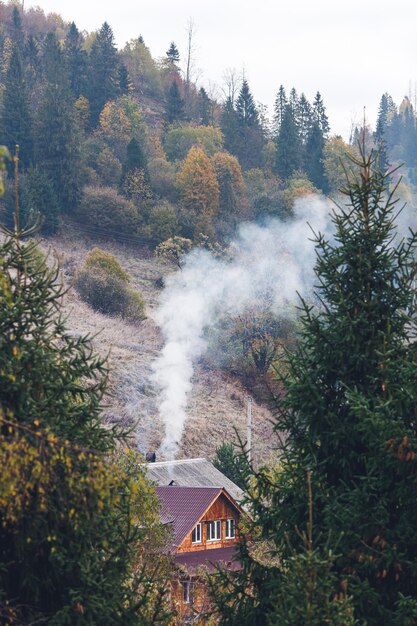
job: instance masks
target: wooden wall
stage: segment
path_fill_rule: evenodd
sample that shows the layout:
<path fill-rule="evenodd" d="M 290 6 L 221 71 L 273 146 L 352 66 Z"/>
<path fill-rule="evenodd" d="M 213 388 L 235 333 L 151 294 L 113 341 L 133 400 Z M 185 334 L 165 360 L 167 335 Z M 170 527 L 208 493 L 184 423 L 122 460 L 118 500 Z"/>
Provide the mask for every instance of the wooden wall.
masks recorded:
<path fill-rule="evenodd" d="M 177 550 L 178 553 L 228 547 L 233 545 L 237 539 L 237 526 L 240 516 L 238 510 L 232 506 L 229 500 L 222 494 L 221 494 L 204 516 L 200 520 L 202 524 L 202 542 L 193 544 L 191 540 L 192 533 L 190 532 Z M 221 540 L 217 541 L 207 541 L 207 521 L 221 520 Z M 235 520 L 235 539 L 226 539 L 226 520 L 232 518 Z"/>

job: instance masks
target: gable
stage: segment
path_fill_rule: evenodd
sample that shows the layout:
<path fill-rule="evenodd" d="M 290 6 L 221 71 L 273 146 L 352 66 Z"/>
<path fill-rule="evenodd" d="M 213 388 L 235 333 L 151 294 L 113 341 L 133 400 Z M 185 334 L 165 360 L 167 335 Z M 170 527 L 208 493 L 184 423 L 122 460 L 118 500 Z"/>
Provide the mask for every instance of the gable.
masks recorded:
<path fill-rule="evenodd" d="M 155 491 L 161 502 L 161 518 L 172 519 L 173 537 L 172 548 L 176 550 L 199 522 L 214 518 L 209 516 L 221 514 L 224 518 L 225 511 L 229 511 L 231 516 L 238 518 L 243 513 L 239 506 L 224 489 L 212 487 L 180 487 L 170 486 L 168 487 L 156 487 Z"/>

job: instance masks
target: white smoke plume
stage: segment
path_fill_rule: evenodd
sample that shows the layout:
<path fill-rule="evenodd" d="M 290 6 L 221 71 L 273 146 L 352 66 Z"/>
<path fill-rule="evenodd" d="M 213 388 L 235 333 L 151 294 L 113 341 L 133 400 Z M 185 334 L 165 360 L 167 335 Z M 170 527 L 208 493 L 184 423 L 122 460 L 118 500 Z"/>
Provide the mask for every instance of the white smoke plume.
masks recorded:
<path fill-rule="evenodd" d="M 295 217 L 290 221 L 272 220 L 264 226 L 248 223 L 242 224 L 231 247 L 233 251 L 232 259 L 227 261 L 216 258 L 206 250 L 197 249 L 187 255 L 182 271 L 168 277 L 155 318 L 162 330 L 165 342 L 163 350 L 153 365 L 154 379 L 160 390 L 160 402 L 159 411 L 165 425 L 165 436 L 160 450 L 165 457 L 174 458 L 181 438 L 186 418 L 187 397 L 190 391 L 194 363 L 208 348 L 203 334 L 214 325 L 226 311 L 230 315 L 238 315 L 254 305 L 266 293 L 272 310 L 281 316 L 292 310 L 292 304 L 297 302 L 297 292 L 309 297 L 314 281 L 315 248 L 311 240 L 314 232 L 328 233 L 330 224 L 329 214 L 331 207 L 326 199 L 316 196 L 310 196 L 296 202 L 294 209 Z"/>

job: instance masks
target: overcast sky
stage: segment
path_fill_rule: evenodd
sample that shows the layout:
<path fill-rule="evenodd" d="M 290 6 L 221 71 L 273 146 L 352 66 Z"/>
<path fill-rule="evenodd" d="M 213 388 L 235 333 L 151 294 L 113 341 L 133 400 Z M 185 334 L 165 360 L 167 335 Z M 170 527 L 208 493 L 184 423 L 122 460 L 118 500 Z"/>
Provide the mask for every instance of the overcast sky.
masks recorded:
<path fill-rule="evenodd" d="M 364 105 L 368 121 L 373 125 L 381 96 L 386 90 L 397 104 L 410 93 L 414 104 L 417 73 L 417 1 L 403 0 L 400 4 L 390 0 L 255 0 L 138 0 L 101 1 L 95 0 L 25 0 L 25 7 L 39 5 L 46 13 L 58 12 L 67 20 L 74 20 L 80 30 L 97 30 L 105 20 L 112 26 L 118 48 L 127 41 L 142 35 L 154 58 L 164 54 L 173 40 L 185 58 L 188 22 L 192 19 L 195 33 L 195 66 L 199 86 L 213 89 L 216 85 L 221 96 L 222 77 L 227 68 L 235 68 L 238 73 L 244 72 L 256 101 L 266 104 L 271 113 L 276 93 L 282 83 L 288 92 L 292 86 L 312 100 L 317 90 L 321 92 L 329 116 L 332 132 L 341 134 L 348 140 L 352 122 L 362 120 Z"/>

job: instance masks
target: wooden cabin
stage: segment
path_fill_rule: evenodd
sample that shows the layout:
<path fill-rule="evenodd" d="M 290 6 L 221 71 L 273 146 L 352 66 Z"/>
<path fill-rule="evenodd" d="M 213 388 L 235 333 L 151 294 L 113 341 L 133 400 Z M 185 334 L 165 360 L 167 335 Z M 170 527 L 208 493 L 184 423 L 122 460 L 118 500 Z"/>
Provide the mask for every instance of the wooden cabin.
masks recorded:
<path fill-rule="evenodd" d="M 235 559 L 236 545 L 238 538 L 239 522 L 244 512 L 239 505 L 224 487 L 192 487 L 171 485 L 155 487 L 162 506 L 161 517 L 172 524 L 172 541 L 171 550 L 175 566 L 175 574 L 172 580 L 171 594 L 173 607 L 177 616 L 175 624 L 183 624 L 196 619 L 208 608 L 206 574 L 214 571 L 216 565 L 220 564 L 229 569 L 239 569 L 240 565 Z"/>

